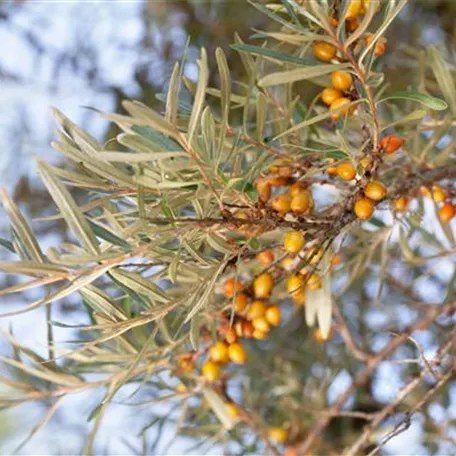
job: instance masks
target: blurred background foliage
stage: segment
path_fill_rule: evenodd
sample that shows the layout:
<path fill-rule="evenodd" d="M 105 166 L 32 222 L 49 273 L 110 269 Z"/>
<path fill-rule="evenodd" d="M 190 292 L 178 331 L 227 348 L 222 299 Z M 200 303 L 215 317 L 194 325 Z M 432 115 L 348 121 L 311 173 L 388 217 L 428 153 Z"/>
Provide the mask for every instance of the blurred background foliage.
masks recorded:
<path fill-rule="evenodd" d="M 101 121 L 94 112 L 81 106 L 92 106 L 104 111 L 121 111 L 120 102 L 127 97 L 137 99 L 156 109 L 160 106 L 156 97 L 165 92 L 174 63 L 181 58 L 190 39 L 185 74 L 196 81 L 197 75 L 195 61 L 202 45 L 212 57 L 216 47 L 222 47 L 227 56 L 233 79 L 241 80 L 245 77 L 239 55 L 229 48 L 236 32 L 246 41 L 254 29 L 263 30 L 272 25 L 265 16 L 242 0 L 150 0 L 126 2 L 107 1 L 93 2 L 42 2 L 38 0 L 0 1 L 0 37 L 3 47 L 0 57 L 1 98 L 0 111 L 0 182 L 9 190 L 30 218 L 52 213 L 54 206 L 36 174 L 36 168 L 32 159 L 33 155 L 53 161 L 59 160 L 56 153 L 51 151 L 49 143 L 54 137 L 55 125 L 48 108 L 54 104 L 74 121 L 103 141 L 108 143 L 118 132 L 114 126 Z M 418 48 L 436 44 L 454 63 L 456 36 L 456 2 L 452 0 L 412 0 L 388 32 L 388 52 L 383 61 L 386 78 L 400 90 L 413 84 L 413 68 L 404 56 L 415 56 Z M 35 412 L 0 417 L 0 442 L 5 432 L 12 433 L 11 426 L 23 437 L 28 433 L 23 426 Z M 40 223 L 35 225 L 37 234 L 53 243 L 65 235 L 63 223 Z M 73 432 L 84 432 L 68 416 L 56 415 Z M 30 330 L 36 323 L 26 319 L 19 325 L 17 336 Z M 58 303 L 61 312 L 74 311 L 72 299 Z M 47 435 L 38 448 L 46 449 L 55 444 Z M 218 86 L 217 71 L 211 71 L 210 86 Z M 311 99 L 319 89 L 312 86 L 306 94 Z M 0 213 L 0 232 L 7 228 Z M 209 64 L 214 69 L 215 59 L 210 57 Z M 7 285 L 3 276 L 0 287 Z M 33 341 L 33 333 L 26 336 Z"/>

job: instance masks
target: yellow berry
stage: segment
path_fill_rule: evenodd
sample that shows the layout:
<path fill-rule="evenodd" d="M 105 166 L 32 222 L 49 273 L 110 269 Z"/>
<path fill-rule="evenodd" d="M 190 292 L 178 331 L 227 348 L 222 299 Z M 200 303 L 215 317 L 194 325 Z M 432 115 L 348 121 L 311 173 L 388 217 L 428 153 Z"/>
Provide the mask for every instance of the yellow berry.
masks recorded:
<path fill-rule="evenodd" d="M 394 202 L 394 209 L 400 212 L 405 212 L 407 209 L 409 202 L 408 198 L 405 196 L 399 196 Z"/>
<path fill-rule="evenodd" d="M 270 328 L 270 326 L 267 320 L 264 316 L 256 318 L 252 322 L 252 324 L 255 330 L 258 330 L 264 332 L 269 332 Z"/>
<path fill-rule="evenodd" d="M 284 194 L 282 195 L 278 195 L 272 200 L 271 205 L 273 209 L 283 215 L 287 213 L 290 209 L 291 203 L 291 197 L 288 195 Z"/>
<path fill-rule="evenodd" d="M 439 203 L 444 201 L 446 197 L 446 194 L 444 190 L 440 187 L 436 185 L 433 185 L 432 188 L 432 195 L 434 202 Z"/>
<path fill-rule="evenodd" d="M 237 313 L 242 313 L 246 308 L 248 304 L 248 298 L 246 294 L 244 293 L 239 293 L 236 297 L 235 302 L 235 306 L 234 306 L 236 314 Z"/>
<path fill-rule="evenodd" d="M 244 364 L 246 362 L 247 356 L 245 349 L 242 344 L 238 343 L 233 343 L 235 344 L 231 344 L 228 348 L 228 352 L 230 360 L 234 363 L 240 364 Z"/>
<path fill-rule="evenodd" d="M 352 20 L 356 18 L 360 13 L 362 6 L 362 0 L 350 0 L 350 2 L 348 8 L 347 7 L 345 18 L 348 20 Z"/>
<path fill-rule="evenodd" d="M 340 70 L 332 73 L 331 77 L 331 81 L 334 88 L 341 91 L 345 91 L 349 89 L 351 86 L 353 82 L 353 78 L 352 78 L 351 74 L 345 71 L 340 71 Z"/>
<path fill-rule="evenodd" d="M 374 211 L 374 204 L 372 200 L 368 198 L 361 198 L 356 201 L 354 208 L 354 211 L 357 217 L 362 220 L 366 220 L 370 218 L 372 215 Z"/>
<path fill-rule="evenodd" d="M 318 274 L 314 273 L 312 273 L 308 279 L 306 284 L 309 289 L 312 290 L 317 290 L 321 288 L 322 286 L 321 278 Z"/>
<path fill-rule="evenodd" d="M 270 250 L 266 250 L 257 254 L 256 259 L 265 267 L 266 267 L 272 264 L 274 260 L 274 253 Z"/>
<path fill-rule="evenodd" d="M 179 357 L 177 362 L 178 364 L 179 370 L 183 373 L 188 373 L 192 371 L 195 367 L 195 366 L 194 362 L 191 356 L 187 355 L 184 355 Z"/>
<path fill-rule="evenodd" d="M 376 42 L 374 51 L 375 55 L 380 56 L 384 54 L 386 50 L 386 43 L 384 39 L 385 38 L 380 37 L 377 42 Z M 372 41 L 374 35 L 370 34 L 365 37 L 365 42 L 368 47 Z"/>
<path fill-rule="evenodd" d="M 220 366 L 220 365 L 210 360 L 207 360 L 202 366 L 202 373 L 205 379 L 209 382 L 214 382 L 219 379 L 221 371 Z"/>
<path fill-rule="evenodd" d="M 349 161 L 345 161 L 337 165 L 337 173 L 340 178 L 347 181 L 352 180 L 355 178 L 356 174 L 356 170 L 352 163 Z"/>
<path fill-rule="evenodd" d="M 281 320 L 281 311 L 279 306 L 277 305 L 269 305 L 266 310 L 265 317 L 267 321 L 270 325 L 275 326 L 279 325 L 279 324 Z"/>
<path fill-rule="evenodd" d="M 263 273 L 254 280 L 253 284 L 254 294 L 256 298 L 266 298 L 270 296 L 272 290 L 274 285 L 274 281 L 272 275 L 269 273 Z"/>
<path fill-rule="evenodd" d="M 248 308 L 246 316 L 247 320 L 251 321 L 264 315 L 266 311 L 266 305 L 263 301 L 255 300 L 257 301 L 253 301 L 249 308 Z"/>
<path fill-rule="evenodd" d="M 182 383 L 179 383 L 176 387 L 176 392 L 179 394 L 184 394 L 188 392 L 188 389 L 186 385 Z"/>
<path fill-rule="evenodd" d="M 283 243 L 285 251 L 292 253 L 297 253 L 301 250 L 304 245 L 304 236 L 302 232 L 296 231 L 288 231 L 284 236 Z"/>
<path fill-rule="evenodd" d="M 215 345 L 211 347 L 209 351 L 209 355 L 212 361 L 224 364 L 229 362 L 228 350 L 228 346 L 226 343 L 218 341 Z"/>
<path fill-rule="evenodd" d="M 227 402 L 229 403 L 226 403 L 226 410 L 228 415 L 233 419 L 238 419 L 240 415 L 240 411 L 238 406 L 235 404 L 231 402 Z"/>
<path fill-rule="evenodd" d="M 242 289 L 244 285 L 243 284 L 240 280 L 233 277 L 230 277 L 225 281 L 224 286 L 224 296 L 228 298 L 232 298 L 234 296 L 235 292 L 240 290 Z"/>
<path fill-rule="evenodd" d="M 252 337 L 255 339 L 259 340 L 263 340 L 267 337 L 268 333 L 269 332 L 265 332 L 258 330 L 254 330 Z"/>
<path fill-rule="evenodd" d="M 302 191 L 293 196 L 291 202 L 290 208 L 293 212 L 300 213 L 305 213 L 310 210 L 313 204 L 312 197 L 311 193 L 307 190 L 302 190 Z"/>
<path fill-rule="evenodd" d="M 297 305 L 300 306 L 305 304 L 306 300 L 306 291 L 304 287 L 295 292 L 291 297 L 293 302 Z"/>
<path fill-rule="evenodd" d="M 271 440 L 277 444 L 283 444 L 287 441 L 288 437 L 288 430 L 285 429 L 281 427 L 271 427 L 268 432 L 268 435 L 270 439 Z"/>
<path fill-rule="evenodd" d="M 364 193 L 366 197 L 370 198 L 371 200 L 378 201 L 382 200 L 386 196 L 387 192 L 387 190 L 384 184 L 378 181 L 374 181 L 370 182 L 366 185 Z"/>
<path fill-rule="evenodd" d="M 342 97 L 343 96 L 341 91 L 334 88 L 325 88 L 321 93 L 321 98 L 323 102 L 324 103 L 329 106 L 336 100 Z"/>
<path fill-rule="evenodd" d="M 287 257 L 283 259 L 280 264 L 283 269 L 287 270 L 292 268 L 294 263 L 294 259 L 290 257 Z"/>
<path fill-rule="evenodd" d="M 344 115 L 349 115 L 353 113 L 355 109 L 355 106 L 350 106 L 352 107 L 347 106 L 351 103 L 351 100 L 345 97 L 343 97 L 335 100 L 330 106 L 330 111 L 335 111 L 339 109 L 339 111 L 335 112 L 331 115 L 331 117 L 334 121 L 338 120 L 341 115 L 346 116 Z M 340 108 L 344 107 L 345 105 L 345 109 L 341 109 Z"/>
<path fill-rule="evenodd" d="M 328 62 L 332 60 L 335 57 L 337 50 L 335 46 L 327 42 L 321 41 L 316 41 L 313 46 L 313 53 L 316 58 L 323 61 Z"/>
<path fill-rule="evenodd" d="M 447 223 L 456 215 L 456 208 L 451 203 L 447 202 L 439 209 L 438 214 L 441 221 L 446 224 Z"/>
<path fill-rule="evenodd" d="M 271 192 L 271 186 L 269 182 L 265 181 L 258 181 L 255 185 L 259 200 L 265 203 L 269 200 Z"/>
<path fill-rule="evenodd" d="M 294 274 L 294 275 L 289 276 L 287 280 L 287 290 L 289 294 L 293 297 L 305 288 L 305 283 L 302 277 Z"/>
<path fill-rule="evenodd" d="M 230 344 L 234 343 L 237 339 L 237 335 L 235 329 L 236 328 L 231 327 L 227 329 L 224 334 L 225 341 L 229 344 Z"/>

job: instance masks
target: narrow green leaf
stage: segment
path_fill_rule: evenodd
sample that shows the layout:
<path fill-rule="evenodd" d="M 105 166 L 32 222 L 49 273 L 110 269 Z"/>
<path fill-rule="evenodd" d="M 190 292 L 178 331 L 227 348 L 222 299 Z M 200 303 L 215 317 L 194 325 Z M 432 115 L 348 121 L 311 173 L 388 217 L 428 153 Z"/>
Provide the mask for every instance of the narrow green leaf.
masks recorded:
<path fill-rule="evenodd" d="M 444 59 L 441 52 L 433 46 L 428 49 L 429 65 L 433 72 L 439 86 L 445 98 L 449 103 L 453 114 L 456 114 L 456 88 L 453 76 L 450 71 L 448 63 Z"/>
<path fill-rule="evenodd" d="M 102 226 L 94 222 L 89 218 L 86 219 L 93 232 L 96 236 L 112 244 L 120 247 L 127 252 L 132 250 L 132 246 L 127 242 Z"/>
<path fill-rule="evenodd" d="M 310 59 L 305 59 L 301 58 L 285 53 L 257 46 L 245 44 L 234 44 L 229 47 L 239 52 L 246 52 L 250 54 L 258 55 L 266 57 L 277 60 L 283 62 L 292 63 L 298 65 L 310 65 L 315 64 L 314 60 Z"/>
<path fill-rule="evenodd" d="M 433 110 L 439 111 L 444 110 L 448 108 L 448 104 L 444 101 L 438 98 L 425 94 L 417 92 L 411 91 L 403 91 L 401 92 L 397 92 L 379 101 L 378 103 L 381 103 L 387 100 L 398 99 L 403 99 L 417 102 Z"/>

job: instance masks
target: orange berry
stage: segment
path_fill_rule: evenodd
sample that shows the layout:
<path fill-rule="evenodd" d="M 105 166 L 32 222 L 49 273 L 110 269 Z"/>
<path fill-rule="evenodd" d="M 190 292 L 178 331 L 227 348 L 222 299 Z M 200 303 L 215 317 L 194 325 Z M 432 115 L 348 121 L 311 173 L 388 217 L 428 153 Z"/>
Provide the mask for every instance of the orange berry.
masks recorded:
<path fill-rule="evenodd" d="M 297 306 L 304 305 L 306 301 L 306 292 L 305 288 L 300 288 L 302 289 L 297 290 L 291 297 L 294 304 L 299 305 Z"/>
<path fill-rule="evenodd" d="M 361 14 L 363 14 L 367 13 L 368 9 L 370 4 L 373 3 L 375 4 L 376 12 L 378 12 L 380 8 L 380 0 L 362 0 L 362 3 Z"/>
<path fill-rule="evenodd" d="M 420 186 L 420 189 L 419 189 L 422 196 L 432 199 L 432 195 L 431 191 L 425 186 L 424 185 Z"/>
<path fill-rule="evenodd" d="M 294 274 L 295 275 L 290 275 L 287 280 L 287 290 L 288 292 L 292 297 L 296 295 L 300 292 L 304 290 L 305 290 L 305 283 L 302 277 L 298 275 Z"/>
<path fill-rule="evenodd" d="M 264 340 L 267 336 L 268 334 L 269 333 L 258 330 L 255 330 L 253 333 L 252 337 L 255 339 L 260 340 Z"/>
<path fill-rule="evenodd" d="M 256 318 L 252 322 L 252 324 L 255 330 L 256 330 L 268 333 L 270 329 L 270 326 L 267 320 L 264 316 Z"/>
<path fill-rule="evenodd" d="M 246 362 L 247 356 L 245 349 L 242 344 L 238 343 L 233 343 L 235 344 L 231 344 L 228 348 L 228 352 L 230 360 L 234 363 L 239 364 L 243 364 Z"/>
<path fill-rule="evenodd" d="M 346 11 L 346 13 L 345 17 L 347 20 L 351 20 L 355 19 L 360 12 L 362 7 L 362 0 L 350 0 L 350 2 Z"/>
<path fill-rule="evenodd" d="M 326 169 L 326 173 L 329 175 L 333 175 L 331 176 L 337 175 L 337 167 L 331 166 Z"/>
<path fill-rule="evenodd" d="M 269 273 L 263 273 L 255 279 L 253 284 L 254 294 L 256 298 L 266 298 L 270 296 L 272 290 L 274 285 L 274 281 L 272 275 Z"/>
<path fill-rule="evenodd" d="M 272 208 L 278 212 L 283 215 L 287 213 L 290 209 L 291 203 L 291 198 L 289 195 L 283 194 L 282 195 L 278 195 L 272 200 L 271 204 Z"/>
<path fill-rule="evenodd" d="M 176 392 L 179 394 L 184 394 L 188 392 L 188 389 L 186 385 L 182 383 L 179 383 L 176 387 Z"/>
<path fill-rule="evenodd" d="M 256 189 L 258 196 L 259 200 L 265 203 L 269 200 L 271 192 L 271 186 L 269 182 L 265 181 L 259 181 L 254 185 L 256 185 Z"/>
<path fill-rule="evenodd" d="M 236 313 L 242 313 L 246 308 L 248 304 L 248 296 L 244 293 L 240 293 L 236 296 L 234 308 Z"/>
<path fill-rule="evenodd" d="M 330 22 L 331 26 L 336 27 L 338 26 L 338 20 L 336 16 L 331 16 Z"/>
<path fill-rule="evenodd" d="M 438 213 L 439 217 L 443 224 L 444 223 L 448 223 L 456 214 L 456 209 L 454 205 L 448 202 L 447 202 L 439 209 Z"/>
<path fill-rule="evenodd" d="M 293 212 L 300 213 L 305 213 L 310 210 L 313 205 L 312 195 L 309 190 L 304 190 L 292 197 L 290 208 Z"/>
<path fill-rule="evenodd" d="M 268 432 L 268 435 L 270 439 L 271 440 L 277 444 L 283 444 L 287 441 L 288 437 L 288 430 L 285 429 L 281 427 L 271 427 Z"/>
<path fill-rule="evenodd" d="M 308 279 L 306 284 L 309 289 L 312 290 L 317 290 L 321 288 L 322 286 L 321 278 L 318 274 L 314 273 L 312 273 Z"/>
<path fill-rule="evenodd" d="M 337 173 L 340 178 L 347 181 L 352 180 L 355 178 L 356 174 L 356 170 L 352 163 L 349 161 L 345 161 L 340 163 L 337 165 Z"/>
<path fill-rule="evenodd" d="M 433 185 L 432 188 L 432 195 L 434 202 L 439 203 L 444 201 L 446 197 L 446 193 L 442 188 L 437 185 Z"/>
<path fill-rule="evenodd" d="M 387 190 L 384 184 L 378 181 L 372 181 L 367 184 L 364 191 L 365 196 L 371 199 L 371 200 L 378 201 L 382 200 L 386 196 L 387 192 Z"/>
<path fill-rule="evenodd" d="M 227 402 L 229 403 L 226 403 L 226 410 L 228 415 L 233 419 L 238 419 L 240 415 L 240 411 L 238 406 L 235 404 L 231 402 Z"/>
<path fill-rule="evenodd" d="M 384 137 L 383 137 L 380 144 L 381 147 L 386 154 L 391 154 L 398 150 L 399 149 L 405 144 L 405 140 L 404 139 L 394 135 L 388 135 Z"/>
<path fill-rule="evenodd" d="M 361 198 L 356 201 L 354 208 L 354 211 L 357 217 L 362 220 L 366 220 L 370 218 L 372 215 L 374 211 L 374 204 L 372 200 L 368 198 Z"/>
<path fill-rule="evenodd" d="M 256 256 L 257 260 L 265 267 L 266 267 L 273 263 L 274 259 L 274 253 L 270 250 L 264 250 L 266 251 L 259 252 Z"/>
<path fill-rule="evenodd" d="M 236 331 L 232 326 L 225 331 L 224 336 L 225 340 L 228 344 L 232 344 L 233 343 L 237 340 L 237 336 Z"/>
<path fill-rule="evenodd" d="M 231 298 L 235 295 L 235 291 L 238 291 L 242 289 L 244 285 L 240 280 L 236 280 L 236 278 L 235 277 L 231 277 L 227 279 L 226 280 L 224 284 L 224 291 L 223 293 L 226 298 Z"/>
<path fill-rule="evenodd" d="M 342 258 L 342 256 L 338 254 L 335 254 L 331 259 L 331 267 L 333 268 L 337 266 L 341 262 Z"/>
<path fill-rule="evenodd" d="M 249 321 L 244 321 L 243 320 L 242 325 L 243 336 L 247 338 L 251 338 L 253 335 L 255 328 L 254 330 L 253 324 Z"/>
<path fill-rule="evenodd" d="M 352 75 L 348 72 L 339 70 L 332 73 L 331 77 L 331 81 L 334 88 L 341 91 L 345 91 L 349 89 L 352 85 L 353 81 Z"/>
<path fill-rule="evenodd" d="M 327 42 L 321 41 L 316 41 L 313 46 L 313 53 L 316 58 L 323 61 L 328 62 L 332 60 L 336 56 L 337 50 L 335 46 Z"/>
<path fill-rule="evenodd" d="M 272 177 L 267 177 L 263 178 L 264 181 L 268 183 L 271 187 L 277 187 L 286 185 L 288 181 L 288 178 L 284 177 L 274 177 L 270 176 Z"/>
<path fill-rule="evenodd" d="M 302 232 L 296 231 L 288 231 L 284 236 L 283 241 L 284 249 L 288 252 L 293 254 L 297 253 L 301 250 L 304 245 L 304 236 Z"/>
<path fill-rule="evenodd" d="M 349 33 L 353 33 L 359 26 L 360 25 L 359 21 L 355 18 L 356 19 L 347 20 L 346 25 L 347 30 Z"/>
<path fill-rule="evenodd" d="M 351 100 L 345 97 L 343 97 L 335 100 L 330 106 L 330 111 L 335 111 L 351 103 Z M 337 121 L 340 116 L 343 115 L 347 115 L 347 116 L 353 113 L 355 109 L 355 106 L 348 107 L 348 105 L 346 108 L 332 114 L 331 118 L 335 121 Z"/>
<path fill-rule="evenodd" d="M 202 366 L 202 373 L 205 379 L 209 382 L 214 382 L 219 379 L 221 371 L 220 365 L 210 360 L 207 360 Z"/>
<path fill-rule="evenodd" d="M 394 209 L 400 212 L 405 212 L 407 209 L 409 202 L 408 198 L 405 196 L 400 196 L 394 200 Z"/>
<path fill-rule="evenodd" d="M 211 347 L 209 351 L 209 355 L 212 361 L 217 362 L 223 364 L 229 362 L 228 350 L 228 346 L 226 343 L 222 342 L 218 341 L 220 342 L 217 342 Z"/>
<path fill-rule="evenodd" d="M 257 300 L 252 302 L 252 303 L 247 311 L 246 319 L 251 321 L 264 315 L 266 311 L 266 304 L 262 301 Z"/>
<path fill-rule="evenodd" d="M 279 325 L 279 324 L 281 320 L 281 311 L 279 306 L 277 305 L 269 305 L 266 310 L 265 317 L 267 321 L 270 325 L 275 326 Z"/>
<path fill-rule="evenodd" d="M 325 88 L 321 93 L 321 98 L 323 102 L 324 103 L 329 106 L 336 100 L 342 97 L 343 96 L 341 91 L 334 88 Z"/>
<path fill-rule="evenodd" d="M 384 39 L 385 38 L 380 37 L 377 42 L 376 42 L 374 51 L 375 55 L 380 56 L 384 54 L 386 50 L 386 43 Z M 365 42 L 368 47 L 372 41 L 374 35 L 370 34 L 365 37 Z"/>
<path fill-rule="evenodd" d="M 304 183 L 298 181 L 298 182 L 293 183 L 288 189 L 288 193 L 292 198 L 300 193 L 304 191 L 306 191 L 306 187 L 304 184 Z"/>
<path fill-rule="evenodd" d="M 177 362 L 178 364 L 179 370 L 184 373 L 188 373 L 194 370 L 195 366 L 195 364 L 191 356 L 187 355 L 184 355 L 179 357 Z"/>

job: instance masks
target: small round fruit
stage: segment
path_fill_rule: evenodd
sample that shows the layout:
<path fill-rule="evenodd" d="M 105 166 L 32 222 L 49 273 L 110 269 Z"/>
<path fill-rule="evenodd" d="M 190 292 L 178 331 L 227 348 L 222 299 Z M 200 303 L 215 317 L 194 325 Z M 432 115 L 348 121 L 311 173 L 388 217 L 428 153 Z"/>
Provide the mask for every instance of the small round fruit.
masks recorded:
<path fill-rule="evenodd" d="M 274 253 L 270 249 L 260 252 L 256 255 L 257 260 L 265 267 L 266 267 L 272 264 L 274 260 Z"/>
<path fill-rule="evenodd" d="M 265 181 L 258 181 L 255 185 L 259 200 L 264 203 L 265 203 L 269 200 L 271 193 L 271 186 L 269 182 Z"/>
<path fill-rule="evenodd" d="M 340 264 L 341 260 L 342 260 L 342 256 L 338 254 L 337 254 L 332 257 L 330 262 L 331 268 L 333 268 Z"/>
<path fill-rule="evenodd" d="M 386 197 L 387 191 L 386 186 L 382 183 L 378 181 L 372 181 L 367 184 L 364 191 L 365 196 L 375 201 L 380 201 Z"/>
<path fill-rule="evenodd" d="M 348 107 L 348 106 L 351 102 L 351 100 L 345 97 L 343 97 L 334 101 L 330 106 L 330 111 L 334 111 L 338 110 L 340 111 L 334 112 L 331 116 L 331 118 L 335 121 L 337 121 L 341 115 L 349 115 L 353 113 L 355 109 L 355 107 L 354 106 Z M 345 105 L 345 109 L 340 109 L 344 107 Z"/>
<path fill-rule="evenodd" d="M 384 54 L 386 50 L 386 43 L 385 41 L 381 36 L 377 42 L 376 42 L 374 51 L 375 55 L 380 56 Z M 365 37 L 365 42 L 368 47 L 371 43 L 373 38 L 373 34 L 370 34 Z"/>
<path fill-rule="evenodd" d="M 438 213 L 439 217 L 443 224 L 444 223 L 448 223 L 456 214 L 456 209 L 454 205 L 449 202 L 447 202 L 439 209 Z"/>
<path fill-rule="evenodd" d="M 317 290 L 321 288 L 322 287 L 322 283 L 321 278 L 318 274 L 314 273 L 312 273 L 308 279 L 306 284 L 309 289 L 312 290 Z"/>
<path fill-rule="evenodd" d="M 288 193 L 292 198 L 300 193 L 304 191 L 307 191 L 305 186 L 304 183 L 298 181 L 298 182 L 293 183 L 288 189 Z"/>
<path fill-rule="evenodd" d="M 316 41 L 313 46 L 313 53 L 316 58 L 325 62 L 329 62 L 336 56 L 337 50 L 335 46 L 327 42 L 321 41 Z"/>
<path fill-rule="evenodd" d="M 380 143 L 380 145 L 383 151 L 387 154 L 391 154 L 395 152 L 399 149 L 405 144 L 405 140 L 403 138 L 393 135 L 388 135 L 384 137 L 383 137 Z"/>
<path fill-rule="evenodd" d="M 296 231 L 290 231 L 284 235 L 283 244 L 285 251 L 295 254 L 299 252 L 303 248 L 304 244 L 304 236 L 302 232 Z"/>
<path fill-rule="evenodd" d="M 180 371 L 184 373 L 189 373 L 194 370 L 195 366 L 195 364 L 193 360 L 190 356 L 186 355 L 185 355 L 178 358 L 178 366 Z"/>
<path fill-rule="evenodd" d="M 275 177 L 269 176 L 271 177 L 265 177 L 264 180 L 272 187 L 278 187 L 286 185 L 288 181 L 288 178 L 284 177 Z"/>
<path fill-rule="evenodd" d="M 345 18 L 348 20 L 352 20 L 356 18 L 360 12 L 363 5 L 361 0 L 350 0 L 350 2 L 348 8 L 347 7 Z"/>
<path fill-rule="evenodd" d="M 340 178 L 344 180 L 349 181 L 354 179 L 356 175 L 356 170 L 352 163 L 349 161 L 345 161 L 343 162 L 338 164 L 337 167 L 337 173 Z"/>
<path fill-rule="evenodd" d="M 336 100 L 342 97 L 343 96 L 341 91 L 334 88 L 325 88 L 321 93 L 321 98 L 323 102 L 324 103 L 329 106 Z"/>
<path fill-rule="evenodd" d="M 243 313 L 246 308 L 248 304 L 248 296 L 244 293 L 240 293 L 236 296 L 234 308 L 236 313 Z"/>
<path fill-rule="evenodd" d="M 280 324 L 281 318 L 281 310 L 279 306 L 277 305 L 269 305 L 266 310 L 265 317 L 268 323 L 273 326 L 277 326 Z"/>
<path fill-rule="evenodd" d="M 291 257 L 285 257 L 280 263 L 281 267 L 286 270 L 289 270 L 293 268 L 295 260 Z"/>
<path fill-rule="evenodd" d="M 278 195 L 274 197 L 271 203 L 272 208 L 276 211 L 283 215 L 287 213 L 290 209 L 291 203 L 291 198 L 289 195 L 283 194 L 282 195 Z"/>
<path fill-rule="evenodd" d="M 229 344 L 235 343 L 237 339 L 237 335 L 235 329 L 236 328 L 231 327 L 229 328 L 228 328 L 224 334 L 225 341 Z"/>
<path fill-rule="evenodd" d="M 338 20 L 336 16 L 331 16 L 330 23 L 332 27 L 337 27 L 338 25 Z"/>
<path fill-rule="evenodd" d="M 434 202 L 439 203 L 444 201 L 446 197 L 446 193 L 442 188 L 437 185 L 433 185 L 432 188 L 432 197 Z"/>
<path fill-rule="evenodd" d="M 326 170 L 325 170 L 327 174 L 333 176 L 337 175 L 337 167 L 333 166 L 329 166 L 331 167 L 326 168 Z"/>
<path fill-rule="evenodd" d="M 347 31 L 350 33 L 352 33 L 359 27 L 360 23 L 357 18 L 354 19 L 350 20 L 347 20 L 346 25 Z"/>
<path fill-rule="evenodd" d="M 239 364 L 243 364 L 246 362 L 247 356 L 245 349 L 242 344 L 238 343 L 233 343 L 235 344 L 231 344 L 228 348 L 228 352 L 230 360 L 234 363 Z"/>
<path fill-rule="evenodd" d="M 270 328 L 269 322 L 267 320 L 264 316 L 256 318 L 252 322 L 252 324 L 255 330 L 258 330 L 264 332 L 269 332 Z"/>
<path fill-rule="evenodd" d="M 293 296 L 297 295 L 297 294 L 305 289 L 305 283 L 302 277 L 298 275 L 294 274 L 294 275 L 289 276 L 287 280 L 287 290 L 290 295 Z"/>
<path fill-rule="evenodd" d="M 409 203 L 409 199 L 405 196 L 402 195 L 395 199 L 394 204 L 395 211 L 404 212 L 407 210 Z"/>
<path fill-rule="evenodd" d="M 217 363 L 210 360 L 207 360 L 202 366 L 202 373 L 204 378 L 209 382 L 213 382 L 217 381 L 220 377 L 221 372 L 220 365 Z"/>
<path fill-rule="evenodd" d="M 219 342 L 221 341 L 217 342 L 211 347 L 209 351 L 209 355 L 212 361 L 224 364 L 229 362 L 228 349 L 228 345 L 224 342 Z"/>
<path fill-rule="evenodd" d="M 240 415 L 240 411 L 238 406 L 235 404 L 231 402 L 227 402 L 229 403 L 226 403 L 226 410 L 228 415 L 233 419 L 238 419 Z"/>
<path fill-rule="evenodd" d="M 256 298 L 266 298 L 270 296 L 272 290 L 274 285 L 274 281 L 272 275 L 269 273 L 263 273 L 254 280 L 253 284 L 254 294 Z"/>
<path fill-rule="evenodd" d="M 258 330 L 254 330 L 252 337 L 257 340 L 262 340 L 266 339 L 266 338 L 268 334 L 269 333 Z"/>
<path fill-rule="evenodd" d="M 271 440 L 277 444 L 283 444 L 287 441 L 288 437 L 288 430 L 285 429 L 281 427 L 271 427 L 268 432 L 268 435 L 270 439 Z"/>
<path fill-rule="evenodd" d="M 362 220 L 367 220 L 371 217 L 373 213 L 375 208 L 374 204 L 372 200 L 368 198 L 361 198 L 356 201 L 354 208 L 354 211 L 357 217 Z"/>
<path fill-rule="evenodd" d="M 341 91 L 345 91 L 349 89 L 353 83 L 353 79 L 350 73 L 345 71 L 340 71 L 340 70 L 332 73 L 331 77 L 331 81 L 334 88 Z"/>
<path fill-rule="evenodd" d="M 224 289 L 223 293 L 226 298 L 232 298 L 234 295 L 236 291 L 240 291 L 243 287 L 244 285 L 240 280 L 236 280 L 236 278 L 235 277 L 231 277 L 227 279 L 226 280 L 224 284 Z"/>
<path fill-rule="evenodd" d="M 255 330 L 252 323 L 249 321 L 244 321 L 242 322 L 242 326 L 243 336 L 246 338 L 250 338 L 252 337 Z"/>
<path fill-rule="evenodd" d="M 186 385 L 182 383 L 179 383 L 176 387 L 176 392 L 179 394 L 186 394 L 188 391 L 188 389 Z"/>
<path fill-rule="evenodd" d="M 291 296 L 293 303 L 299 306 L 303 306 L 306 302 L 306 292 L 305 288 L 303 288 L 298 290 Z"/>
<path fill-rule="evenodd" d="M 312 208 L 312 195 L 308 190 L 304 190 L 292 197 L 290 208 L 293 212 L 298 213 L 305 213 Z"/>
<path fill-rule="evenodd" d="M 246 316 L 247 320 L 251 321 L 264 315 L 266 311 L 266 305 L 263 301 L 255 300 L 257 301 L 253 301 L 249 308 L 248 308 Z"/>

